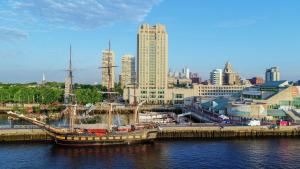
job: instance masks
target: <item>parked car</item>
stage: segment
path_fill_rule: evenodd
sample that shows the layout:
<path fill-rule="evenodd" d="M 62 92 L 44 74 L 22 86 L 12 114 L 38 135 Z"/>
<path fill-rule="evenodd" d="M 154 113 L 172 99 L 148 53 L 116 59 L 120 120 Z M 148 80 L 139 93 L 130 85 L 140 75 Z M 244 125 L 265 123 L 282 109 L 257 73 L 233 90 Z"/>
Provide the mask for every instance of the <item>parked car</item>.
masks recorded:
<path fill-rule="evenodd" d="M 260 126 L 261 124 L 262 123 L 258 120 L 251 120 L 248 124 L 248 126 Z"/>

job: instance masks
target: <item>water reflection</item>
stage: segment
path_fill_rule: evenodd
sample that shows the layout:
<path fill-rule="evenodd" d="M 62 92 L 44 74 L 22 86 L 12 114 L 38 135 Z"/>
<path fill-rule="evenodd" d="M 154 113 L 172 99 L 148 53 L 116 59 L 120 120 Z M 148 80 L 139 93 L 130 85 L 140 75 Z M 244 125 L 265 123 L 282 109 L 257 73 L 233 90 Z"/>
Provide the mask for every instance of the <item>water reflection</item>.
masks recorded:
<path fill-rule="evenodd" d="M 84 168 L 88 169 L 95 168 L 119 168 L 123 169 L 132 168 L 178 168 L 182 169 L 191 168 L 215 168 L 213 169 L 233 168 L 300 168 L 300 143 L 299 138 L 279 138 L 277 139 L 260 139 L 226 140 L 216 140 L 170 141 L 158 141 L 153 144 L 146 144 L 126 146 L 78 147 L 63 147 L 50 144 L 0 144 L 0 168 Z"/>
<path fill-rule="evenodd" d="M 69 163 L 70 168 L 83 165 L 86 167 L 99 168 L 114 168 L 118 167 L 123 168 L 167 168 L 166 163 L 162 162 L 161 152 L 163 144 L 157 143 L 153 144 L 143 144 L 127 146 L 111 146 L 89 147 L 69 147 L 53 146 L 51 150 L 51 156 L 58 158 L 63 159 Z"/>

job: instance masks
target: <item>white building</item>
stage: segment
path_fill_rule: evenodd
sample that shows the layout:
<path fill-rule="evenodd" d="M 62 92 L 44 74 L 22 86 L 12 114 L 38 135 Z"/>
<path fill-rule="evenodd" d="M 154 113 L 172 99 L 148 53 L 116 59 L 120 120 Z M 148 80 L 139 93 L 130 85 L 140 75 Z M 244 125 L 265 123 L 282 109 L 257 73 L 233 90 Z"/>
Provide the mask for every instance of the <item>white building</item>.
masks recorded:
<path fill-rule="evenodd" d="M 192 86 L 194 87 L 190 88 L 170 88 L 166 90 L 165 91 L 165 97 L 166 103 L 177 104 L 183 103 L 184 99 L 192 97 L 206 97 L 210 98 L 221 97 L 230 97 L 234 96 L 238 97 L 244 89 L 249 87 L 252 85 L 209 85 L 198 84 Z M 125 100 L 129 102 L 129 103 L 133 103 L 134 97 L 133 98 L 134 92 L 134 88 L 133 86 L 129 86 L 124 89 L 123 98 Z M 136 93 L 140 93 L 139 89 L 136 89 Z"/>
<path fill-rule="evenodd" d="M 114 88 L 115 78 L 115 56 L 114 52 L 109 49 L 107 51 L 107 49 L 102 52 L 102 85 L 106 87 L 107 89 L 110 85 L 110 88 Z M 110 75 L 111 80 L 109 83 L 109 73 Z M 110 67 L 110 72 L 108 71 L 108 67 Z"/>
<path fill-rule="evenodd" d="M 265 80 L 266 82 L 275 81 L 280 81 L 280 72 L 278 67 L 271 67 L 271 68 L 266 70 L 265 76 Z"/>
<path fill-rule="evenodd" d="M 158 24 L 151 26 L 148 24 L 142 24 L 138 32 L 137 39 L 137 79 L 139 87 L 139 93 L 141 101 L 146 100 L 147 102 L 158 103 L 165 103 L 166 101 L 165 95 L 168 84 L 168 36 L 165 25 Z"/>
<path fill-rule="evenodd" d="M 122 56 L 121 64 L 122 64 L 120 81 L 122 89 L 123 88 L 129 84 L 133 84 L 135 81 L 135 58 L 131 55 L 126 55 Z"/>
<path fill-rule="evenodd" d="M 214 69 L 210 74 L 210 80 L 213 85 L 222 85 L 223 83 L 223 76 L 222 69 Z"/>

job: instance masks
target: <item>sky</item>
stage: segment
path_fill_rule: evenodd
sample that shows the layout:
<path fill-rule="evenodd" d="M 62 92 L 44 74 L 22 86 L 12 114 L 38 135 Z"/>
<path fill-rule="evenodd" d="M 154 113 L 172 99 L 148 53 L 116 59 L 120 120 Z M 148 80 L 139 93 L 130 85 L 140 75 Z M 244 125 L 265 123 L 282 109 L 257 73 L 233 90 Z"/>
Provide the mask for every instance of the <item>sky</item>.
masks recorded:
<path fill-rule="evenodd" d="M 0 0 L 0 82 L 40 82 L 44 72 L 48 81 L 63 81 L 66 74 L 65 70 L 68 62 L 69 46 L 72 45 L 73 62 L 75 71 L 75 82 L 86 83 L 100 82 L 101 51 L 107 48 L 110 39 L 112 48 L 116 55 L 117 72 L 120 72 L 120 59 L 123 54 L 131 54 L 136 56 L 136 39 L 139 26 L 144 23 L 154 24 L 159 23 L 166 25 L 169 38 L 169 66 L 172 71 L 180 71 L 184 66 L 188 66 L 192 72 L 198 72 L 203 79 L 207 79 L 211 70 L 218 68 L 223 69 L 226 61 L 230 62 L 242 78 L 250 78 L 256 76 L 264 77 L 265 69 L 274 66 L 278 66 L 281 72 L 281 78 L 287 80 L 300 80 L 300 74 L 299 66 L 300 60 L 300 0 L 295 0 L 75 0 Z"/>

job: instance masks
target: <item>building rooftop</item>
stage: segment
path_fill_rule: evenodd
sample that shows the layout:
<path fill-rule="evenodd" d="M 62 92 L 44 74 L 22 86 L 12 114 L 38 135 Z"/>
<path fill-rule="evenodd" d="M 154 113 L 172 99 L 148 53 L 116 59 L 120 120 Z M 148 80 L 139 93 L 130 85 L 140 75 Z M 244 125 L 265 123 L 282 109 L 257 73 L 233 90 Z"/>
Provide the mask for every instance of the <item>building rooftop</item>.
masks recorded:
<path fill-rule="evenodd" d="M 282 81 L 271 81 L 267 82 L 260 86 L 263 87 L 285 87 L 289 85 L 288 81 L 284 80 L 280 80 Z"/>
<path fill-rule="evenodd" d="M 276 109 L 272 109 L 274 110 L 267 110 L 267 114 L 268 116 L 272 116 L 285 117 L 286 115 L 286 113 L 282 110 Z"/>

